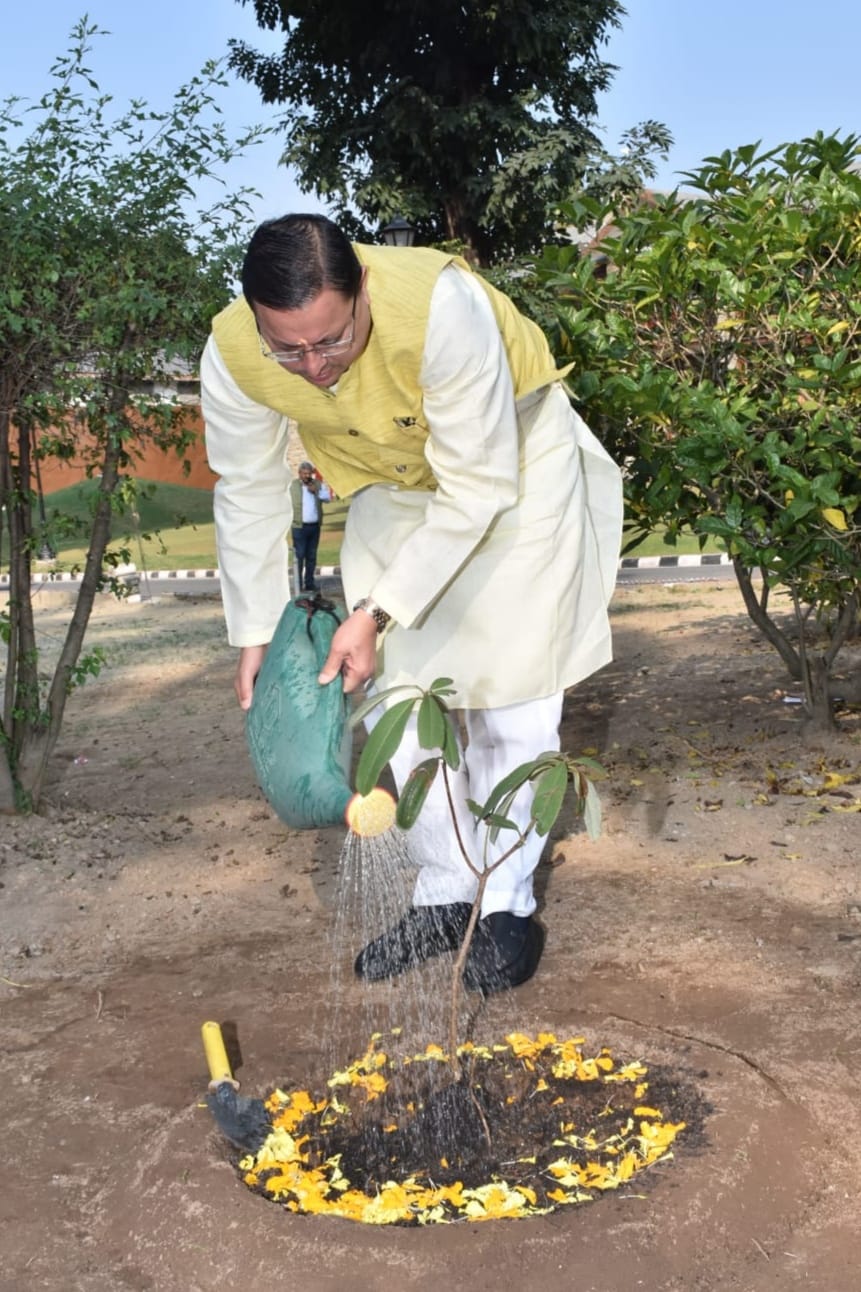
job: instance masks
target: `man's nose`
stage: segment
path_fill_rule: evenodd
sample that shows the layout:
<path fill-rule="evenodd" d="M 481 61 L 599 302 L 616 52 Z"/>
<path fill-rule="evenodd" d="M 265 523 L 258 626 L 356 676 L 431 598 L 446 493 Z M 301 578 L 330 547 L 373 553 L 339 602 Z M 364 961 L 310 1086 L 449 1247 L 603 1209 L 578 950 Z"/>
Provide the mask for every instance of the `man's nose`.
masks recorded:
<path fill-rule="evenodd" d="M 302 362 L 306 369 L 316 375 L 322 370 L 327 361 L 326 355 L 310 350 L 305 353 Z"/>

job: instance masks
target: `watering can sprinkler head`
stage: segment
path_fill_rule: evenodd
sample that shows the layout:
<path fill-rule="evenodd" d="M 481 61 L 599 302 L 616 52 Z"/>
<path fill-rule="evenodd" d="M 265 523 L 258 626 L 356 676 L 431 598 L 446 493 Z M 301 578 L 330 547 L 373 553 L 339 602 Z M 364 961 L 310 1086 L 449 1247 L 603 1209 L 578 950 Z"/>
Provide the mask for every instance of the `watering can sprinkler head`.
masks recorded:
<path fill-rule="evenodd" d="M 366 795 L 354 794 L 347 804 L 344 816 L 348 828 L 357 835 L 364 838 L 376 837 L 391 828 L 395 824 L 396 810 L 395 800 L 387 790 L 377 786 Z"/>

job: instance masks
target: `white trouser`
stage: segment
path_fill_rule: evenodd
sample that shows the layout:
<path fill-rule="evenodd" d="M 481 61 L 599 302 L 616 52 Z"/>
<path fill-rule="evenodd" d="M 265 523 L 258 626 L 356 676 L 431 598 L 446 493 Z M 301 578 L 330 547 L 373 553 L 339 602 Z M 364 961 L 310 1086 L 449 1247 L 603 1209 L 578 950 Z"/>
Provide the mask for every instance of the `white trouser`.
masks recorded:
<path fill-rule="evenodd" d="M 468 742 L 457 771 L 446 768 L 460 835 L 474 865 L 481 870 L 513 845 L 517 837 L 512 830 L 501 830 L 493 844 L 488 841 L 485 827 L 477 824 L 466 803 L 467 797 L 482 805 L 498 782 L 515 768 L 544 752 L 560 750 L 559 729 L 563 697 L 562 693 L 497 709 L 463 711 Z M 459 848 L 440 767 L 418 819 L 407 835 L 411 857 L 421 867 L 413 898 L 416 906 L 473 901 L 478 881 L 465 862 Z M 525 843 L 491 873 L 483 896 L 481 916 L 503 911 L 526 917 L 535 910 L 532 877 L 547 839 L 531 831 Z M 419 748 L 416 735 L 415 714 L 390 765 L 399 791 L 413 767 L 438 752 Z M 522 830 L 528 822 L 534 789 L 529 784 L 521 790 L 507 814 Z M 379 718 L 380 712 L 369 714 L 369 728 Z"/>

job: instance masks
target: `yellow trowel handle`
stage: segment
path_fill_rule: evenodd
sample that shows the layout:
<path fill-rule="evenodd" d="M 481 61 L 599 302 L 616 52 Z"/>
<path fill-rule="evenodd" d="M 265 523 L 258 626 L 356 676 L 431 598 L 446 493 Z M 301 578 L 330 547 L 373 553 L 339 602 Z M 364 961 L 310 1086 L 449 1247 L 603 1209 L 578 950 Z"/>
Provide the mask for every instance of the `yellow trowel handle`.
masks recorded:
<path fill-rule="evenodd" d="M 227 1082 L 238 1090 L 239 1084 L 233 1077 L 226 1051 L 220 1025 L 213 1021 L 207 1021 L 202 1024 L 201 1030 L 204 1049 L 211 1081 L 210 1088 Z"/>

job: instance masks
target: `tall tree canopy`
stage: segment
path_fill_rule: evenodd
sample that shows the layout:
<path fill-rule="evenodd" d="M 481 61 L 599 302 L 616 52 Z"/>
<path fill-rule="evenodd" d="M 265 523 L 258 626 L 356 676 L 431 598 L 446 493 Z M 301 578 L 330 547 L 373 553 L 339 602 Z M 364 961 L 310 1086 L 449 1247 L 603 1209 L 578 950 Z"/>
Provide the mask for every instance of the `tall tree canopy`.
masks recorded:
<path fill-rule="evenodd" d="M 409 216 L 424 242 L 459 241 L 482 264 L 536 249 L 555 233 L 559 203 L 583 187 L 613 198 L 655 174 L 652 157 L 670 144 L 667 130 L 649 121 L 627 131 L 617 158 L 607 152 L 595 131 L 596 96 L 609 86 L 614 70 L 597 52 L 626 11 L 614 0 L 339 0 L 323 5 L 302 0 L 251 0 L 260 27 L 285 33 L 280 54 L 261 54 L 242 41 L 231 41 L 230 65 L 258 87 L 265 103 L 286 105 L 284 163 L 296 167 L 301 190 L 318 194 L 352 233 L 365 236 L 397 213 Z"/>

